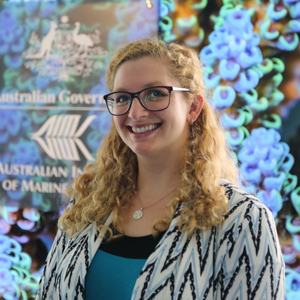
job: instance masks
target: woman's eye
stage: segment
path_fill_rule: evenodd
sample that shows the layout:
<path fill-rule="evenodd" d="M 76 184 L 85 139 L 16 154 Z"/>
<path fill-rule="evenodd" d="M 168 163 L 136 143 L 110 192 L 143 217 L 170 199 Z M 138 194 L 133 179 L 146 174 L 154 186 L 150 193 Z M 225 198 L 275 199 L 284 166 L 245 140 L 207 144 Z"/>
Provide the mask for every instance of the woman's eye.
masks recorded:
<path fill-rule="evenodd" d="M 153 96 L 154 97 L 165 96 L 165 93 L 159 90 L 154 90 L 156 91 L 152 91 L 151 93 Z"/>
<path fill-rule="evenodd" d="M 118 96 L 116 100 L 117 103 L 122 103 L 126 102 L 126 103 L 130 102 L 130 97 L 126 95 L 121 95 L 123 96 Z"/>
<path fill-rule="evenodd" d="M 164 93 L 158 90 L 152 90 L 154 91 L 149 91 L 148 96 L 147 94 L 146 99 L 154 99 L 159 98 L 165 96 Z"/>

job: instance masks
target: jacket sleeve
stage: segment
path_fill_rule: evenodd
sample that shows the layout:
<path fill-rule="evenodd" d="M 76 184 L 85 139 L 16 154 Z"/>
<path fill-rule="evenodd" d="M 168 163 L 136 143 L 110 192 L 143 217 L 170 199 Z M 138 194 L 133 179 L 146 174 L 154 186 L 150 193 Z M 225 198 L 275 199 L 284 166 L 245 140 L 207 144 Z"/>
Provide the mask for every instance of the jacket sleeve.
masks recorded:
<path fill-rule="evenodd" d="M 48 299 L 49 295 L 54 289 L 55 282 L 56 276 L 56 271 L 59 265 L 62 256 L 67 246 L 69 239 L 69 237 L 59 229 L 58 229 L 57 233 L 51 248 L 46 259 L 43 273 L 40 279 L 39 285 L 37 293 L 36 300 L 44 299 Z M 71 200 L 67 208 L 71 208 L 74 204 L 76 200 Z"/>
<path fill-rule="evenodd" d="M 284 275 L 284 263 L 273 217 L 268 208 L 261 202 L 257 199 L 244 197 L 246 198 L 244 202 L 240 202 L 238 206 L 231 208 L 236 210 L 228 219 L 225 223 L 230 224 L 237 224 L 228 228 L 227 235 L 223 235 L 226 246 L 226 251 L 219 255 L 218 259 L 221 263 L 214 283 L 215 291 L 215 299 L 229 300 L 234 299 L 275 299 L 279 300 L 284 299 L 285 282 Z"/>

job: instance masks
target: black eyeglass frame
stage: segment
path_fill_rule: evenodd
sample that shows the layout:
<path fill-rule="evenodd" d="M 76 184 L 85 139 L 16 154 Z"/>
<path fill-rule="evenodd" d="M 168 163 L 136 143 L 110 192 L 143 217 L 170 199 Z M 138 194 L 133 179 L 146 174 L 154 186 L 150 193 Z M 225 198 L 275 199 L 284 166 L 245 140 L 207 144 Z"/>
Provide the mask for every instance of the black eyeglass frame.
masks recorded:
<path fill-rule="evenodd" d="M 126 114 L 130 109 L 132 105 L 132 103 L 135 97 L 136 97 L 142 106 L 144 108 L 149 111 L 161 111 L 166 109 L 169 107 L 171 98 L 171 92 L 174 91 L 179 91 L 188 92 L 192 93 L 192 91 L 188 89 L 184 88 L 168 86 L 153 86 L 144 89 L 138 92 L 132 93 L 131 93 L 127 91 L 120 91 L 114 92 L 104 95 L 103 96 L 104 101 L 105 100 L 108 111 L 111 115 L 116 116 L 120 116 Z M 140 98 L 140 94 L 144 91 L 148 89 L 152 89 L 153 88 L 166 88 L 169 92 L 169 100 L 168 104 L 165 108 L 157 110 L 152 110 L 147 108 L 143 103 Z M 130 104 L 126 112 L 125 112 L 121 114 L 114 114 L 110 112 L 108 102 L 108 97 L 113 94 L 117 94 L 115 93 L 124 93 L 129 94 L 131 98 L 130 100 Z"/>

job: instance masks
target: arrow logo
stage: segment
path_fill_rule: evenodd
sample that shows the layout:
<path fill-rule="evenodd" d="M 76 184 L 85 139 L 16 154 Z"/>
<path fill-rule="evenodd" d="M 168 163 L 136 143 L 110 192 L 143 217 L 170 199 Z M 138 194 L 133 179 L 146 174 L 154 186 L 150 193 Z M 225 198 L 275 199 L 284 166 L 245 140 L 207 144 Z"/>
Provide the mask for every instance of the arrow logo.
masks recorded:
<path fill-rule="evenodd" d="M 91 161 L 95 161 L 95 160 L 90 153 L 83 143 L 80 138 L 86 130 L 92 121 L 98 116 L 92 115 L 87 118 L 79 128 L 78 127 L 80 120 L 82 116 L 79 114 L 67 114 L 65 115 L 54 115 L 49 118 L 42 126 L 37 132 L 33 133 L 31 138 L 37 141 L 38 143 L 46 153 L 48 156 L 54 159 L 64 160 L 69 160 L 80 161 L 78 150 L 78 147 L 87 160 Z M 45 134 L 45 138 L 41 137 Z"/>

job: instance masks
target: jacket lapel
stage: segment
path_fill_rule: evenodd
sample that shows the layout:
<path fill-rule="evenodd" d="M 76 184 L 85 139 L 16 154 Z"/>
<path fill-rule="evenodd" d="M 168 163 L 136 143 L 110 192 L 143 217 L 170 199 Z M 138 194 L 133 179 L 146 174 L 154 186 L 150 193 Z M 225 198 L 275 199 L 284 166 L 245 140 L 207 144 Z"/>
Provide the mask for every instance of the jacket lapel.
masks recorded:
<path fill-rule="evenodd" d="M 59 292 L 63 299 L 84 299 L 85 276 L 93 258 L 98 250 L 103 239 L 97 229 L 97 225 L 94 221 L 94 223 L 87 225 L 85 229 L 77 235 L 70 239 L 63 256 L 61 260 L 62 264 L 59 266 L 57 274 L 57 281 Z M 113 217 L 111 213 L 104 225 L 108 226 L 111 224 Z M 104 230 L 102 234 L 106 234 Z"/>
<path fill-rule="evenodd" d="M 169 228 L 161 239 L 154 252 L 150 255 L 143 268 L 135 285 L 133 292 L 132 299 L 147 299 L 154 296 L 159 292 L 161 299 L 169 299 L 174 291 L 174 283 L 178 270 L 178 266 L 180 262 L 179 256 L 184 252 L 185 252 L 188 241 L 187 232 L 179 232 L 178 227 L 181 209 L 181 205 L 179 204 Z"/>

